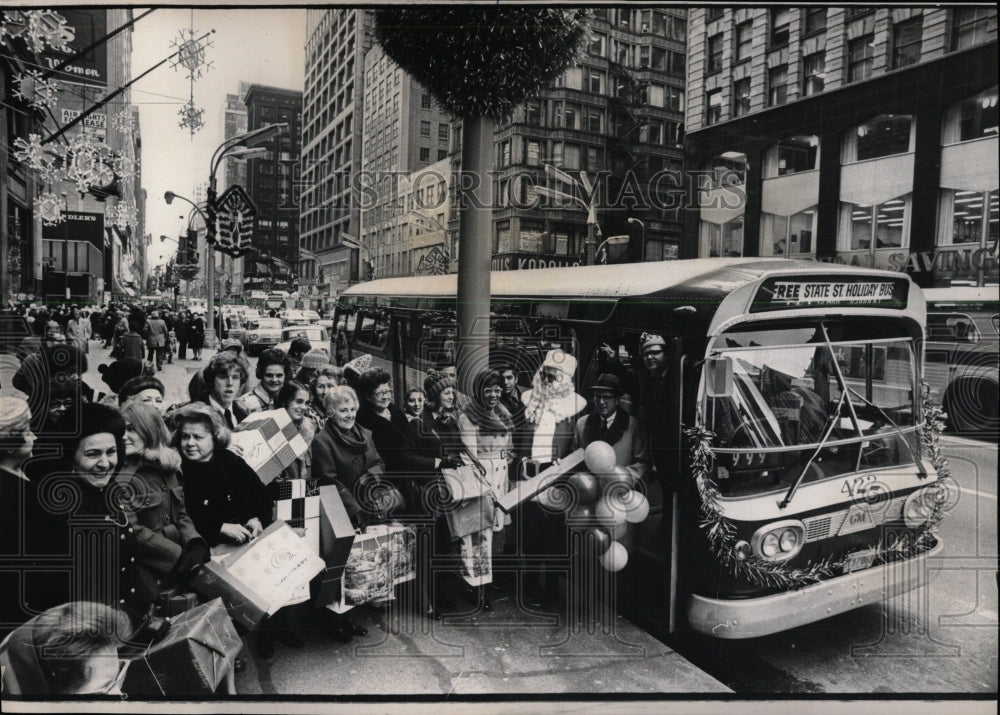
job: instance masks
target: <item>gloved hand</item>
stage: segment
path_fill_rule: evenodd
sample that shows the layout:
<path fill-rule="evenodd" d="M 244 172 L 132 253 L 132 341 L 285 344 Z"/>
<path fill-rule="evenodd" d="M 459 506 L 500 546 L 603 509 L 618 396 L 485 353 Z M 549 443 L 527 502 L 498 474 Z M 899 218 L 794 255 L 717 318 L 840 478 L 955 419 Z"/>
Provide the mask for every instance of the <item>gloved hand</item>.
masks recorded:
<path fill-rule="evenodd" d="M 188 543 L 184 548 L 173 569 L 173 573 L 183 580 L 188 580 L 194 576 L 198 571 L 203 563 L 207 562 L 210 558 L 210 551 L 206 543 L 203 540 L 197 539 Z"/>
<path fill-rule="evenodd" d="M 370 516 L 364 511 L 360 511 L 355 514 L 352 520 L 355 527 L 359 533 L 365 533 L 366 530 L 370 523 Z"/>
<path fill-rule="evenodd" d="M 461 467 L 465 464 L 460 457 L 452 455 L 453 456 L 446 456 L 441 458 L 439 468 L 444 469 L 456 469 Z"/>

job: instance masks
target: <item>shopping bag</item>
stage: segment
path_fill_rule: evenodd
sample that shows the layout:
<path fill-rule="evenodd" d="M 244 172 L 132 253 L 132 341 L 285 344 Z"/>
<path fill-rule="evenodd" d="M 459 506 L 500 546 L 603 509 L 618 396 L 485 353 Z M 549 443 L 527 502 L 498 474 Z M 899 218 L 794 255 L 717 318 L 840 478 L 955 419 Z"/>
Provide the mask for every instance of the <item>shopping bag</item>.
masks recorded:
<path fill-rule="evenodd" d="M 487 495 L 476 498 L 451 503 L 441 508 L 451 535 L 453 539 L 458 539 L 473 533 L 492 528 L 494 521 L 494 508 L 495 502 L 491 495 Z"/>
<path fill-rule="evenodd" d="M 446 468 L 441 471 L 446 492 L 451 501 L 460 502 L 479 497 L 489 491 L 489 484 L 484 480 L 485 470 L 480 463 L 479 465 L 466 465 L 456 468 Z"/>
<path fill-rule="evenodd" d="M 459 540 L 460 574 L 467 583 L 472 586 L 478 586 L 492 582 L 492 541 L 493 533 L 491 528 L 464 536 Z"/>
<path fill-rule="evenodd" d="M 356 536 L 344 571 L 339 598 L 330 605 L 331 610 L 342 612 L 354 606 L 373 601 L 393 600 L 394 596 L 393 589 L 395 585 L 414 579 L 416 575 L 416 535 L 413 528 L 397 524 L 381 524 L 370 526 L 365 533 Z"/>

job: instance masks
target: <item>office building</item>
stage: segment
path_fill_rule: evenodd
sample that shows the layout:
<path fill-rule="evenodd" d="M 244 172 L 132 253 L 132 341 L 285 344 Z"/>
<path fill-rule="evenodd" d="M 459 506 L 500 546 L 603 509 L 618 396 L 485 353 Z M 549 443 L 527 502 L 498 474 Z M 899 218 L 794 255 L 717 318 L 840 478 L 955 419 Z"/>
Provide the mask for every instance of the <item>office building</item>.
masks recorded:
<path fill-rule="evenodd" d="M 905 7 L 699 8 L 690 10 L 686 158 L 689 177 L 706 181 L 697 206 L 688 212 L 683 256 L 787 256 L 905 271 L 923 285 L 997 284 L 998 200 L 997 15 L 995 7 Z"/>

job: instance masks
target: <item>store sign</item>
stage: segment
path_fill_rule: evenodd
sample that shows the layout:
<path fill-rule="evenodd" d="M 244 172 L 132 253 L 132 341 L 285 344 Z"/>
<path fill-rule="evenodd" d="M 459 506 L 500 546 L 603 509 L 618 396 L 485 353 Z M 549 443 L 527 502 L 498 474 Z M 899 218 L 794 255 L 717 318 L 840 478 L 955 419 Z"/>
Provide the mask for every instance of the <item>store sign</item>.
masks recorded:
<path fill-rule="evenodd" d="M 767 279 L 758 291 L 751 308 L 751 312 L 802 307 L 821 306 L 856 307 L 871 306 L 894 308 L 905 308 L 908 291 L 908 279 L 877 279 L 816 276 L 801 279 L 778 277 Z"/>
<path fill-rule="evenodd" d="M 580 265 L 580 261 L 575 257 L 531 254 L 501 254 L 493 257 L 491 264 L 491 271 L 525 270 L 561 267 L 572 267 Z"/>
<path fill-rule="evenodd" d="M 105 246 L 104 213 L 74 212 L 70 211 L 63 214 L 64 221 L 54 226 L 42 225 L 42 239 L 60 241 L 66 239 L 73 241 L 87 241 L 102 252 Z"/>
<path fill-rule="evenodd" d="M 59 8 L 57 12 L 65 18 L 67 25 L 73 32 L 73 38 L 66 42 L 69 52 L 62 52 L 49 46 L 39 55 L 41 63 L 45 69 L 53 69 L 69 58 L 89 47 L 93 47 L 81 56 L 76 58 L 54 76 L 61 81 L 76 83 L 103 88 L 107 86 L 108 43 L 97 43 L 107 35 L 107 10 L 102 9 L 86 10 L 72 10 Z"/>
<path fill-rule="evenodd" d="M 996 281 L 1000 274 L 997 244 L 982 249 L 974 244 L 967 247 L 958 246 L 925 251 L 864 251 L 840 252 L 830 258 L 821 261 L 836 264 L 903 272 L 914 275 L 924 273 L 931 273 L 935 280 L 962 280 L 977 281 L 981 273 L 988 282 Z"/>

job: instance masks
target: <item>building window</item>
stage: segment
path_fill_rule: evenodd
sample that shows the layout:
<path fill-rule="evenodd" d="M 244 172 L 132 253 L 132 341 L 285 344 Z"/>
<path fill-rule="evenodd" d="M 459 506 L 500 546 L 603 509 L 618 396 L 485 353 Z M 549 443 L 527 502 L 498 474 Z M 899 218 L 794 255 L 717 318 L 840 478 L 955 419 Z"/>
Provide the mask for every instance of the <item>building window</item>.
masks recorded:
<path fill-rule="evenodd" d="M 772 68 L 768 72 L 768 98 L 769 106 L 775 106 L 783 104 L 787 101 L 787 65 L 782 65 Z"/>
<path fill-rule="evenodd" d="M 723 35 L 720 33 L 713 36 L 708 39 L 708 72 L 714 72 L 721 71 L 723 59 Z"/>
<path fill-rule="evenodd" d="M 674 52 L 667 52 L 667 56 L 668 62 L 667 71 L 670 75 L 682 78 L 684 78 L 686 73 L 686 56 L 684 53 Z"/>
<path fill-rule="evenodd" d="M 769 47 L 773 48 L 787 45 L 789 41 L 790 31 L 790 24 L 792 12 L 789 8 L 777 8 L 769 11 L 770 15 L 770 38 Z"/>
<path fill-rule="evenodd" d="M 665 98 L 664 107 L 671 110 L 683 112 L 684 110 L 684 91 L 685 90 L 667 85 Z"/>
<path fill-rule="evenodd" d="M 743 230 L 744 220 L 742 216 L 738 218 L 721 225 L 702 221 L 705 230 L 707 241 L 707 257 L 740 257 L 743 253 Z"/>
<path fill-rule="evenodd" d="M 437 160 L 440 161 L 446 159 L 448 156 L 448 150 L 444 149 L 437 149 Z"/>
<path fill-rule="evenodd" d="M 764 178 L 771 178 L 818 169 L 818 137 L 814 136 L 799 135 L 789 137 L 768 148 L 764 157 L 763 172 Z"/>
<path fill-rule="evenodd" d="M 449 141 L 449 125 L 445 123 L 439 123 L 438 138 L 442 141 Z"/>
<path fill-rule="evenodd" d="M 602 72 L 591 70 L 589 74 L 589 82 L 588 87 L 590 92 L 597 94 L 601 94 L 603 92 L 604 80 L 604 73 Z"/>
<path fill-rule="evenodd" d="M 749 59 L 751 55 L 752 43 L 752 21 L 747 21 L 736 26 L 735 31 L 735 61 L 738 62 Z"/>
<path fill-rule="evenodd" d="M 750 111 L 750 79 L 746 78 L 733 83 L 733 116 L 736 117 L 746 116 Z"/>
<path fill-rule="evenodd" d="M 848 65 L 847 82 L 865 80 L 871 77 L 873 65 L 874 49 L 874 34 L 870 34 L 848 41 Z"/>
<path fill-rule="evenodd" d="M 870 7 L 849 7 L 846 11 L 846 16 L 849 20 L 866 15 L 874 11 L 874 9 Z"/>
<path fill-rule="evenodd" d="M 809 35 L 826 29 L 827 8 L 823 7 L 818 8 L 812 7 L 808 7 L 803 10 L 803 35 Z"/>
<path fill-rule="evenodd" d="M 716 124 L 722 121 L 722 94 L 721 89 L 717 89 L 708 92 L 706 96 L 706 125 Z"/>
<path fill-rule="evenodd" d="M 592 133 L 600 133 L 602 130 L 602 116 L 600 112 L 588 112 L 588 126 L 587 130 Z"/>
<path fill-rule="evenodd" d="M 892 68 L 900 68 L 915 64 L 919 61 L 921 52 L 922 16 L 915 16 L 894 26 L 892 32 Z"/>
<path fill-rule="evenodd" d="M 952 11 L 952 50 L 959 50 L 987 42 L 991 33 L 996 34 L 996 10 L 987 8 L 957 8 Z"/>
<path fill-rule="evenodd" d="M 430 151 L 429 147 L 419 147 L 419 160 L 422 162 L 429 162 L 430 158 Z"/>
<path fill-rule="evenodd" d="M 733 151 L 727 151 L 715 157 L 704 166 L 705 170 L 710 173 L 711 188 L 718 188 L 728 186 L 738 186 L 746 183 L 747 158 L 744 153 Z"/>
<path fill-rule="evenodd" d="M 816 207 L 812 206 L 792 216 L 767 213 L 762 213 L 761 223 L 760 252 L 761 256 L 785 256 L 807 254 L 813 253 L 813 239 L 816 229 L 817 212 Z"/>
<path fill-rule="evenodd" d="M 501 149 L 500 166 L 503 167 L 509 166 L 511 162 L 511 140 L 506 140 L 501 143 Z"/>
<path fill-rule="evenodd" d="M 913 122 L 911 115 L 881 115 L 854 128 L 846 134 L 843 153 L 843 163 L 848 163 L 902 154 L 912 151 Z"/>
<path fill-rule="evenodd" d="M 528 140 L 526 144 L 526 163 L 535 166 L 539 165 L 540 161 L 540 142 L 533 140 Z"/>
<path fill-rule="evenodd" d="M 526 123 L 532 126 L 541 126 L 542 122 L 542 118 L 541 105 L 537 102 L 529 102 L 526 106 Z"/>
<path fill-rule="evenodd" d="M 943 126 L 942 144 L 950 144 L 998 135 L 998 87 L 994 87 L 948 108 Z"/>
<path fill-rule="evenodd" d="M 810 96 L 823 91 L 825 83 L 825 52 L 821 51 L 804 57 L 803 62 L 803 96 Z"/>
<path fill-rule="evenodd" d="M 709 7 L 707 11 L 707 21 L 711 22 L 722 17 L 724 12 L 724 8 L 714 7 Z"/>
<path fill-rule="evenodd" d="M 908 227 L 911 199 L 911 195 L 907 194 L 879 204 L 872 205 L 841 202 L 840 245 L 841 250 L 857 251 L 901 248 L 908 245 Z"/>
<path fill-rule="evenodd" d="M 588 48 L 589 53 L 600 57 L 604 57 L 606 53 L 606 35 L 599 33 L 595 33 Z"/>
<path fill-rule="evenodd" d="M 421 109 L 431 109 L 431 99 L 430 95 L 426 93 L 421 93 Z"/>
<path fill-rule="evenodd" d="M 978 191 L 942 189 L 939 212 L 938 245 L 976 245 L 984 247 L 991 245 L 995 246 L 998 239 L 998 220 L 1000 220 L 1000 193 L 996 190 L 985 192 Z M 988 206 L 988 212 L 984 211 L 984 206 Z"/>
<path fill-rule="evenodd" d="M 420 137 L 430 137 L 431 133 L 431 121 L 420 121 Z"/>

